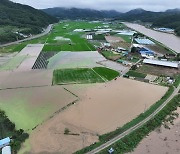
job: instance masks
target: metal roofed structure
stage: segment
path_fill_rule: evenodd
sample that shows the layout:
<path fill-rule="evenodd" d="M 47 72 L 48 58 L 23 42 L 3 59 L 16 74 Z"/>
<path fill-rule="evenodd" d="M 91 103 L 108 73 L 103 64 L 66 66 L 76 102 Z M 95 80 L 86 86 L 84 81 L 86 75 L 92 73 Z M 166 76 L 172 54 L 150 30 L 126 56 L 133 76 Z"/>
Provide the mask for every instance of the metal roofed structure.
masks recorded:
<path fill-rule="evenodd" d="M 11 147 L 9 146 L 4 146 L 6 147 L 2 148 L 2 154 L 11 154 Z"/>
<path fill-rule="evenodd" d="M 143 63 L 148 64 L 156 65 L 169 67 L 176 68 L 180 68 L 180 63 L 176 62 L 165 61 L 152 59 L 145 59 L 144 58 Z"/>
<path fill-rule="evenodd" d="M 0 142 L 0 148 L 2 148 L 8 145 L 9 145 L 10 141 L 10 138 L 8 136 L 7 138 L 1 139 Z"/>
<path fill-rule="evenodd" d="M 139 44 L 149 45 L 153 45 L 156 44 L 152 41 L 148 39 L 141 38 L 138 38 L 134 40 Z"/>

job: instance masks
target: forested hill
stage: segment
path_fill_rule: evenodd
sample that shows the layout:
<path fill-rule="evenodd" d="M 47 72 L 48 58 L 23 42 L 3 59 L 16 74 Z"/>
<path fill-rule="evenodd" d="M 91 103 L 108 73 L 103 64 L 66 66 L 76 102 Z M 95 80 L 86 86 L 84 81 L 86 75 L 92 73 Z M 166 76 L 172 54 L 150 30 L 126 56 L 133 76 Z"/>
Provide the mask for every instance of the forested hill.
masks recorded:
<path fill-rule="evenodd" d="M 36 34 L 41 32 L 42 30 L 42 28 L 44 28 L 50 24 L 51 23 L 57 22 L 57 19 L 39 10 L 37 10 L 29 6 L 16 3 L 12 2 L 8 0 L 0 0 L 0 41 L 1 43 L 4 42 L 14 41 L 15 37 L 14 34 L 10 33 L 13 31 L 14 33 L 15 28 L 19 29 L 21 33 L 26 34 Z M 11 27 L 9 30 L 6 26 Z"/>
<path fill-rule="evenodd" d="M 121 13 L 114 10 L 106 11 L 107 10 L 102 11 L 90 9 L 71 8 L 65 8 L 58 7 L 54 8 L 50 8 L 41 10 L 48 14 L 56 17 L 60 19 L 90 19 L 94 20 L 96 19 L 111 18 L 118 17 Z"/>
<path fill-rule="evenodd" d="M 158 27 L 164 27 L 171 28 L 175 29 L 176 33 L 180 36 L 180 9 L 174 9 L 168 10 L 164 12 L 157 12 L 147 11 L 143 9 L 140 8 L 129 11 L 130 12 L 123 13 L 116 11 L 113 10 L 109 11 L 101 11 L 90 9 L 69 8 L 65 8 L 58 7 L 54 8 L 50 8 L 41 10 L 45 12 L 50 15 L 51 15 L 60 19 L 92 19 L 92 20 L 108 18 L 115 19 L 123 21 L 131 21 L 129 22 L 137 21 L 148 22 L 154 24 L 151 26 Z"/>
<path fill-rule="evenodd" d="M 152 26 L 155 27 L 162 27 L 171 28 L 175 29 L 176 33 L 176 34 L 180 36 L 180 9 L 174 9 L 168 10 L 164 12 L 156 12 L 148 11 L 141 9 L 134 9 L 136 10 L 132 10 L 126 13 L 122 14 L 117 18 L 115 18 L 119 20 L 130 21 L 139 21 L 152 23 Z"/>

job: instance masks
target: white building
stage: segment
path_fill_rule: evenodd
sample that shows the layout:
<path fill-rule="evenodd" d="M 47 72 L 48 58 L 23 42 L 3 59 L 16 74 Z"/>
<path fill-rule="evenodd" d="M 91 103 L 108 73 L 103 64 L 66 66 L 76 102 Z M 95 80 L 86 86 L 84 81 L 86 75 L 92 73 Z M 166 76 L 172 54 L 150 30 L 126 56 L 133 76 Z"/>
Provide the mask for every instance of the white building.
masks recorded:
<path fill-rule="evenodd" d="M 161 66 L 169 67 L 174 68 L 178 68 L 176 69 L 180 68 L 180 63 L 179 62 L 175 62 L 165 61 L 153 59 L 145 59 L 144 58 L 143 63 L 148 64 L 156 65 Z"/>
<path fill-rule="evenodd" d="M 10 143 L 10 138 L 8 136 L 7 138 L 1 139 L 0 142 L 0 148 L 2 148 L 9 145 Z"/>
<path fill-rule="evenodd" d="M 9 146 L 4 146 L 6 147 L 2 148 L 2 154 L 11 154 L 11 147 Z"/>

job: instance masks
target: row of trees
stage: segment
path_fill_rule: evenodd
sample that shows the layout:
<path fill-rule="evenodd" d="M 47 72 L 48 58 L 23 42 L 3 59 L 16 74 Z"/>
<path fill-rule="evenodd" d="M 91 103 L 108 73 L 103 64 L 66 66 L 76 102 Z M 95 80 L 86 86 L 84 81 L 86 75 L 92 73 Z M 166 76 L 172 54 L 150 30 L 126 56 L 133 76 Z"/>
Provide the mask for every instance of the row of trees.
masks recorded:
<path fill-rule="evenodd" d="M 153 26 L 156 27 L 166 27 L 170 28 L 175 29 L 176 34 L 179 36 L 180 36 L 180 13 L 175 13 L 177 14 L 167 15 L 163 15 L 158 18 L 153 22 Z"/>
<path fill-rule="evenodd" d="M 15 124 L 9 120 L 9 119 L 6 115 L 4 111 L 0 110 L 0 137 L 3 138 L 7 137 L 7 134 L 12 140 L 10 144 L 11 144 L 11 146 L 13 153 L 17 153 L 20 148 L 22 143 L 29 137 L 29 133 L 28 135 L 23 129 L 17 130 L 16 129 Z"/>
<path fill-rule="evenodd" d="M 42 28 L 44 28 L 51 23 L 57 22 L 57 19 L 54 17 L 50 16 L 43 12 L 39 10 L 37 10 L 29 6 L 14 3 L 8 0 L 0 0 L 0 25 L 1 27 L 10 26 L 16 27 L 20 29 L 26 29 L 22 32 L 25 34 L 37 34 L 41 32 L 42 30 Z M 3 34 L 0 39 L 0 43 L 3 42 L 3 43 L 6 42 L 14 41 L 16 37 L 15 35 L 11 34 Z"/>

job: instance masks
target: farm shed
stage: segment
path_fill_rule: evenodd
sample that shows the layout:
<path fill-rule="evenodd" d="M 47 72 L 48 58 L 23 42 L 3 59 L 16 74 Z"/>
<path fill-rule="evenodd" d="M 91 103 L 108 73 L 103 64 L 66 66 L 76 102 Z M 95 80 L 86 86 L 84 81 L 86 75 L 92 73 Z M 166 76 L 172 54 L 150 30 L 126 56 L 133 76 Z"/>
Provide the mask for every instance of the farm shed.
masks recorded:
<path fill-rule="evenodd" d="M 139 44 L 150 45 L 154 45 L 155 43 L 148 39 L 141 38 L 138 38 L 134 40 Z"/>
<path fill-rule="evenodd" d="M 6 147 L 2 148 L 2 154 L 11 154 L 11 147 L 9 146 L 4 146 Z"/>
<path fill-rule="evenodd" d="M 159 60 L 149 59 L 145 59 L 144 58 L 143 63 L 148 64 L 156 65 L 168 67 L 175 68 L 179 68 L 180 67 L 180 63 L 176 62 L 165 61 Z"/>
<path fill-rule="evenodd" d="M 86 39 L 88 40 L 92 40 L 93 38 L 93 36 L 89 34 L 90 35 L 86 35 Z"/>
<path fill-rule="evenodd" d="M 133 31 L 119 31 L 118 34 L 123 35 L 132 36 L 137 32 Z"/>
<path fill-rule="evenodd" d="M 2 148 L 8 145 L 9 145 L 10 141 L 10 138 L 8 136 L 7 138 L 1 139 L 0 142 L 0 148 Z"/>

